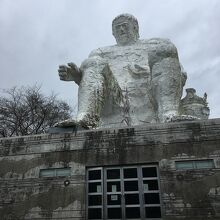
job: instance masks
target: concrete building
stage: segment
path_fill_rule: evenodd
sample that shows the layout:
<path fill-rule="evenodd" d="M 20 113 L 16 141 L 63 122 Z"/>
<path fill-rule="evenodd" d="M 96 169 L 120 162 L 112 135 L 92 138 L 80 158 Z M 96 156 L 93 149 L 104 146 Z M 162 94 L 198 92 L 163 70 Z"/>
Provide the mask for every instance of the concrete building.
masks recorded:
<path fill-rule="evenodd" d="M 150 124 L 120 129 L 101 129 L 85 131 L 71 132 L 60 134 L 48 134 L 0 139 L 0 220 L 6 220 L 31 219 L 35 220 L 46 219 L 72 219 L 76 220 L 95 219 L 162 219 L 166 220 L 183 219 L 220 219 L 220 119 L 212 119 L 210 120 L 156 124 Z"/>

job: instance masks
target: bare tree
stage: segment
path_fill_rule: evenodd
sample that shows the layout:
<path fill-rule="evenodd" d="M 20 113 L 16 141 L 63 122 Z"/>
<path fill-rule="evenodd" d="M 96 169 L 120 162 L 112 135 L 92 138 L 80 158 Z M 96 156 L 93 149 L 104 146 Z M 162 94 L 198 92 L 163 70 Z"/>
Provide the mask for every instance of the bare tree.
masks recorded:
<path fill-rule="evenodd" d="M 53 94 L 49 96 L 45 96 L 41 91 L 39 86 L 35 86 L 31 87 L 22 87 L 20 88 L 14 87 L 11 89 L 4 91 L 4 96 L 0 96 L 0 137 L 3 137 L 36 134 L 43 133 L 48 129 L 46 128 L 53 126 L 56 122 L 64 120 L 70 118 L 72 110 L 68 104 L 64 101 L 58 100 L 57 96 Z"/>

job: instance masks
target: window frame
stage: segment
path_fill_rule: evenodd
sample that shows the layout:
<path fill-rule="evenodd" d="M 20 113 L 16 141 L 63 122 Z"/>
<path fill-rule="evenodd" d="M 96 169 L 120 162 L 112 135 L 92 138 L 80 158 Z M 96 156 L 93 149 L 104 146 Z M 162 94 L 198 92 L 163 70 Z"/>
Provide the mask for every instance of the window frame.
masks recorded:
<path fill-rule="evenodd" d="M 215 164 L 213 159 L 198 159 L 196 160 L 181 160 L 175 161 L 175 167 L 177 171 L 193 170 L 209 169 L 213 169 L 215 168 Z M 181 162 L 183 164 L 185 163 L 186 164 L 188 163 L 192 165 L 191 168 L 188 168 L 178 167 L 178 163 L 180 166 Z M 209 162 L 206 164 L 210 163 L 212 165 L 210 166 L 198 167 L 199 162 Z"/>
<path fill-rule="evenodd" d="M 59 168 L 44 168 L 39 170 L 39 177 L 42 178 L 51 178 L 66 177 L 71 176 L 71 167 L 61 167 Z M 67 175 L 62 175 L 58 174 L 58 170 L 59 171 L 62 170 L 69 171 Z M 50 176 L 45 176 L 41 174 L 45 171 L 51 171 L 52 175 Z"/>

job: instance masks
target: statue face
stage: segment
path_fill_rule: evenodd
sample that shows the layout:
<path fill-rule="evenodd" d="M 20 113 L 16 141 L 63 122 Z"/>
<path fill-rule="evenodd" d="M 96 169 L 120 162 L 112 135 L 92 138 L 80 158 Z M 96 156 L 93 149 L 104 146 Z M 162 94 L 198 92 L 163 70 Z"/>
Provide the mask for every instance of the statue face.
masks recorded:
<path fill-rule="evenodd" d="M 134 43 L 137 39 L 137 34 L 135 30 L 134 26 L 132 22 L 128 22 L 124 21 L 126 22 L 118 23 L 114 26 L 114 37 L 115 37 L 118 44 L 121 45 L 128 45 Z"/>

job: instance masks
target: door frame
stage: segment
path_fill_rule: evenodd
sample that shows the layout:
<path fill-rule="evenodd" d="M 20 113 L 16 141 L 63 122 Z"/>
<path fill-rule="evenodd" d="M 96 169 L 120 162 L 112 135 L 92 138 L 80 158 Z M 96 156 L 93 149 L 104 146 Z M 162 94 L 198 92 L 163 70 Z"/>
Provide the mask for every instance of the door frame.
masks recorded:
<path fill-rule="evenodd" d="M 138 193 L 139 195 L 139 205 L 129 205 L 129 207 L 140 207 L 140 218 L 134 219 L 136 218 L 130 218 L 128 219 L 135 220 L 139 220 L 160 219 L 163 217 L 157 218 L 147 218 L 145 214 L 145 208 L 148 207 L 160 207 L 161 215 L 162 215 L 161 199 L 159 175 L 158 164 L 135 164 L 133 165 L 112 166 L 96 167 L 87 167 L 86 172 L 86 181 L 87 179 L 86 188 L 86 206 L 87 220 L 88 218 L 88 210 L 92 207 L 88 205 L 88 196 L 92 194 L 88 190 L 89 183 L 94 182 L 88 179 L 89 173 L 89 171 L 96 170 L 100 170 L 101 174 L 101 181 L 100 179 L 101 184 L 102 192 L 97 194 L 98 195 L 102 195 L 102 204 L 101 206 L 97 206 L 97 208 L 101 208 L 102 215 L 102 219 L 105 220 L 111 220 L 107 218 L 107 211 L 109 207 L 114 207 L 110 205 L 107 205 L 107 196 L 112 194 L 116 194 L 121 196 L 121 205 L 116 206 L 121 208 L 122 214 L 122 218 L 113 220 L 124 220 L 126 219 L 125 212 L 126 207 L 125 200 L 125 194 L 133 194 Z M 159 195 L 159 204 L 147 205 L 146 206 L 144 198 L 145 200 L 144 194 L 148 192 L 149 191 L 145 191 L 143 181 L 145 181 L 146 180 L 156 180 L 158 185 L 158 190 L 154 190 L 149 192 L 160 194 Z M 142 172 L 142 168 L 143 168 L 147 167 L 154 167 L 156 168 L 157 176 L 155 177 L 151 177 L 149 178 L 143 177 Z M 138 191 L 131 191 L 129 192 L 124 190 L 124 182 L 127 181 L 133 181 L 138 181 Z M 111 192 L 107 192 L 107 182 L 112 182 L 110 181 L 115 182 L 119 181 L 120 183 L 120 188 L 121 186 L 120 192 L 116 192 L 112 193 Z M 123 170 L 127 168 L 136 168 L 137 170 L 137 178 L 124 178 L 123 174 Z M 111 180 L 107 179 L 107 170 L 111 170 L 113 169 L 119 169 L 120 171 L 120 178 L 118 179 L 113 179 Z"/>

